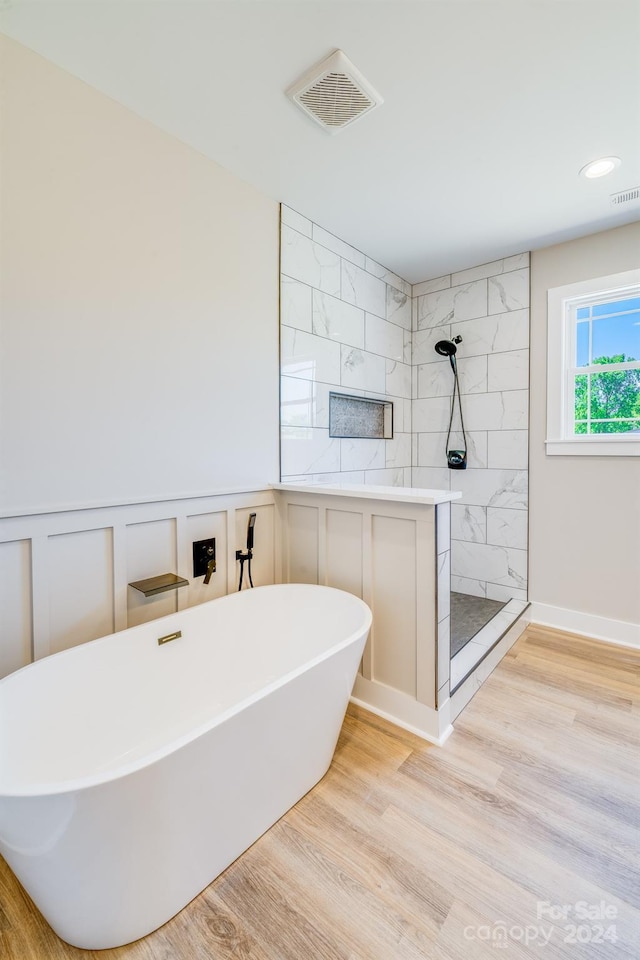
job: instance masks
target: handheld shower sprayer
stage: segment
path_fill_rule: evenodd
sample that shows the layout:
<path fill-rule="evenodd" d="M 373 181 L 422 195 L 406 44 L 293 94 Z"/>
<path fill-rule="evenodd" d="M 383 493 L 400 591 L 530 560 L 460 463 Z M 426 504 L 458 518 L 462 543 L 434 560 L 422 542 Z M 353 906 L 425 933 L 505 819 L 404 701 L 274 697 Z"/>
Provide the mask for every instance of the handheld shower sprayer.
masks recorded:
<path fill-rule="evenodd" d="M 452 396 L 451 411 L 446 443 L 447 466 L 451 469 L 466 469 L 467 463 L 467 450 L 459 383 L 456 358 L 457 347 L 462 341 L 462 337 L 458 335 L 449 340 L 440 340 L 435 345 L 435 350 L 439 355 L 448 357 L 454 376 L 454 384 Z M 456 392 L 457 394 L 463 442 L 463 449 L 448 450 L 455 408 Z"/>
<path fill-rule="evenodd" d="M 242 589 L 244 569 L 245 561 L 247 564 L 247 571 L 249 583 L 252 589 L 254 585 L 252 580 L 251 563 L 253 555 L 254 537 L 254 530 L 256 518 L 256 513 L 252 512 L 249 516 L 247 528 L 246 552 L 236 550 L 236 560 L 240 562 L 240 570 L 238 590 Z"/>
<path fill-rule="evenodd" d="M 458 335 L 450 340 L 444 340 L 438 341 L 435 345 L 435 350 L 439 355 L 448 357 L 455 374 L 456 370 L 456 363 L 455 356 L 457 352 L 457 344 L 462 343 L 462 337 Z"/>
<path fill-rule="evenodd" d="M 446 356 L 452 356 L 456 354 L 457 350 L 457 344 L 462 343 L 462 337 L 459 335 L 450 340 L 444 340 L 438 341 L 435 345 L 435 350 L 439 355 Z"/>

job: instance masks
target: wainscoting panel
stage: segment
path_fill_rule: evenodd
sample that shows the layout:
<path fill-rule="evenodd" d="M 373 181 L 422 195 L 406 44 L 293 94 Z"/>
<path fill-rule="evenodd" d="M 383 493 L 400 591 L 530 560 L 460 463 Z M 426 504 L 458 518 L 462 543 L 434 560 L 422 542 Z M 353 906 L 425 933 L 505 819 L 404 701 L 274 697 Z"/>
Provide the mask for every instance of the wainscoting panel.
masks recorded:
<path fill-rule="evenodd" d="M 0 543 L 0 613 L 1 622 L 0 645 L 0 676 L 3 676 L 29 663 L 32 659 L 31 557 L 31 544 L 28 539 Z"/>
<path fill-rule="evenodd" d="M 277 582 L 281 579 L 280 532 L 276 529 L 273 491 L 264 489 L 166 501 L 115 505 L 32 515 L 0 518 L 0 677 L 38 658 L 236 590 L 239 568 L 234 552 L 245 549 L 247 520 L 250 512 L 257 512 L 253 574 L 255 586 Z M 208 586 L 193 578 L 192 541 L 215 536 L 217 568 Z M 190 585 L 146 599 L 127 584 L 132 581 L 171 572 L 188 579 Z"/>
<path fill-rule="evenodd" d="M 363 551 L 362 547 L 363 527 L 363 514 L 338 510 L 326 509 L 326 584 L 341 589 L 363 598 Z"/>
<path fill-rule="evenodd" d="M 373 603 L 372 609 L 376 625 L 376 641 L 373 651 L 373 679 L 403 692 L 415 698 L 417 690 L 416 659 L 416 521 L 374 515 L 372 519 Z"/>
<path fill-rule="evenodd" d="M 440 606 L 448 606 L 449 583 L 438 584 L 434 505 L 337 494 L 326 495 L 320 487 L 277 490 L 277 500 L 283 538 L 283 578 L 287 583 L 303 580 L 341 588 L 362 598 L 373 611 L 373 622 L 353 694 L 359 702 L 440 743 L 448 728 L 446 706 L 448 692 L 443 681 L 439 707 L 443 709 L 436 715 L 437 622 L 436 591 L 441 589 Z M 446 528 L 448 546 L 449 511 L 444 512 L 440 527 Z M 448 666 L 443 679 L 448 682 Z"/>
<path fill-rule="evenodd" d="M 127 525 L 126 532 L 127 567 L 127 584 L 163 573 L 177 572 L 177 539 L 175 518 L 161 520 Z M 127 626 L 131 627 L 176 612 L 178 608 L 178 590 L 170 590 L 152 597 L 146 597 L 137 589 L 129 586 L 127 596 Z"/>
<path fill-rule="evenodd" d="M 105 528 L 50 536 L 47 542 L 49 577 L 49 616 L 50 652 L 53 653 L 114 632 L 113 533 L 112 528 Z"/>
<path fill-rule="evenodd" d="M 288 582 L 292 582 L 316 584 L 319 582 L 318 558 L 319 550 L 319 511 L 318 507 L 289 504 L 287 512 L 288 560 Z"/>

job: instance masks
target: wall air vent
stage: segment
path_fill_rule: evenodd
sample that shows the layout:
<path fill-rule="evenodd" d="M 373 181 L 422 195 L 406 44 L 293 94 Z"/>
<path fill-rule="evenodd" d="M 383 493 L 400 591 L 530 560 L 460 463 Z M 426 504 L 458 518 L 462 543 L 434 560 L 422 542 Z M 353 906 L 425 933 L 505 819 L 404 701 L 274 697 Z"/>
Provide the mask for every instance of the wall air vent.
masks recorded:
<path fill-rule="evenodd" d="M 619 205 L 631 202 L 640 199 L 640 186 L 616 193 L 610 195 L 610 200 L 613 205 Z"/>
<path fill-rule="evenodd" d="M 329 133 L 334 134 L 383 103 L 383 99 L 360 73 L 342 51 L 338 50 L 327 58 L 313 67 L 292 86 L 286 92 L 287 96 L 309 116 Z"/>

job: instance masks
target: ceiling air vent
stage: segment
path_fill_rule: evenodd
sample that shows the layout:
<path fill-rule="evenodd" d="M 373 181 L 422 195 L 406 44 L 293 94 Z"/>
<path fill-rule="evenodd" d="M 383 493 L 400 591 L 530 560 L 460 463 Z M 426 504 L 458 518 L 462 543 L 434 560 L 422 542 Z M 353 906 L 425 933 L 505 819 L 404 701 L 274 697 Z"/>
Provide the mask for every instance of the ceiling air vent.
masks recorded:
<path fill-rule="evenodd" d="M 631 202 L 632 201 L 640 199 L 640 185 L 639 187 L 631 188 L 627 190 L 610 195 L 610 200 L 613 205 L 619 205 Z"/>
<path fill-rule="evenodd" d="M 383 103 L 383 99 L 360 73 L 342 51 L 337 50 L 330 56 L 312 68 L 297 82 L 286 91 L 288 97 L 309 116 L 329 133 L 334 134 Z"/>

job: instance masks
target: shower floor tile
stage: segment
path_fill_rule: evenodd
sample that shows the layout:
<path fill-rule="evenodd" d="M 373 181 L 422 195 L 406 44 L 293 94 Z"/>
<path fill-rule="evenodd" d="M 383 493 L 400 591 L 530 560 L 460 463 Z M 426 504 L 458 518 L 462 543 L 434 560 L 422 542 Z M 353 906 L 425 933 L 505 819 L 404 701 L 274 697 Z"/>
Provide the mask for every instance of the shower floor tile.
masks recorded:
<path fill-rule="evenodd" d="M 506 604 L 502 602 L 451 591 L 451 657 L 455 656 Z"/>
<path fill-rule="evenodd" d="M 474 635 L 472 640 L 466 643 L 464 647 L 450 659 L 450 687 L 453 692 L 480 663 L 495 645 L 514 624 L 529 606 L 528 601 L 517 600 L 512 598 L 499 612 Z"/>

